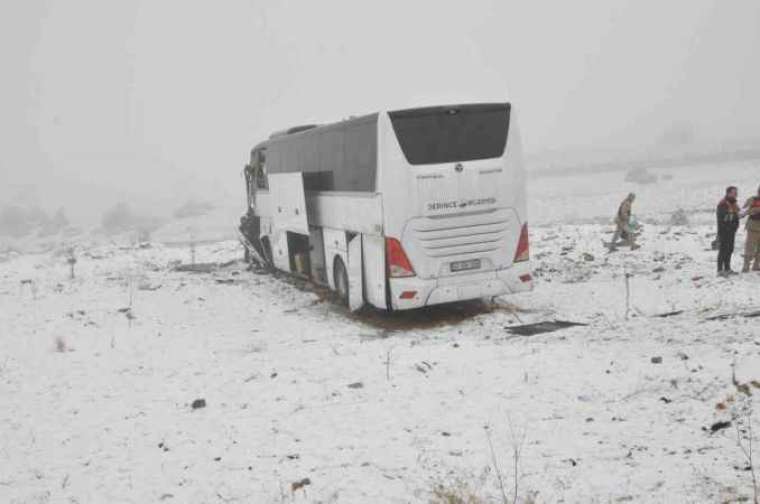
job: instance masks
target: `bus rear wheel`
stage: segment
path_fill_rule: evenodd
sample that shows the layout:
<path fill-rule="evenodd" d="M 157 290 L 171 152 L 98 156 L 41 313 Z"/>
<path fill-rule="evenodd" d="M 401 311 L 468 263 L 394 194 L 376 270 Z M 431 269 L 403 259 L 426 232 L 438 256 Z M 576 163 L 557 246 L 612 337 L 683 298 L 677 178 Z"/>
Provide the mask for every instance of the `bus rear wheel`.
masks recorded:
<path fill-rule="evenodd" d="M 347 271 L 341 258 L 339 257 L 335 259 L 334 270 L 334 280 L 335 290 L 340 303 L 345 306 L 348 306 L 349 298 L 349 287 Z"/>

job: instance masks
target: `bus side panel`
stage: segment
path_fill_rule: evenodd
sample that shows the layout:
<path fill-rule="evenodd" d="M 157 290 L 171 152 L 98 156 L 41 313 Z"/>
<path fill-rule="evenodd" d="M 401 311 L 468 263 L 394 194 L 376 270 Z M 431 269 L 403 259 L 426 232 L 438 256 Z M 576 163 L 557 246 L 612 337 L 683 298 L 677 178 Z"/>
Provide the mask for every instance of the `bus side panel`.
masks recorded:
<path fill-rule="evenodd" d="M 363 235 L 363 257 L 364 279 L 364 291 L 366 301 L 377 308 L 386 309 L 386 279 L 385 250 L 384 237 L 373 235 Z"/>
<path fill-rule="evenodd" d="M 348 263 L 347 253 L 348 251 L 348 245 L 346 239 L 346 234 L 344 230 L 325 227 L 322 228 L 325 254 L 325 269 L 328 287 L 333 290 L 335 289 L 334 274 L 334 265 L 336 257 L 340 257 L 346 266 Z"/>
<path fill-rule="evenodd" d="M 273 174 L 269 177 L 270 191 L 273 204 L 272 215 L 275 225 L 278 230 L 285 230 L 301 234 L 308 235 L 309 231 L 306 206 L 306 201 L 303 182 L 303 175 L 299 172 L 293 173 L 281 173 Z"/>
<path fill-rule="evenodd" d="M 327 285 L 327 277 L 325 261 L 325 250 L 323 240 L 322 228 L 312 226 L 310 229 L 310 235 L 309 239 L 310 243 L 310 257 L 311 277 L 314 282 L 323 285 Z"/>
<path fill-rule="evenodd" d="M 351 238 L 348 244 L 348 261 L 347 270 L 349 286 L 349 307 L 351 311 L 358 311 L 364 304 L 363 273 L 363 265 L 362 234 L 357 234 Z"/>
<path fill-rule="evenodd" d="M 313 192 L 307 194 L 306 201 L 309 223 L 316 226 L 329 227 L 342 230 L 366 234 L 382 234 L 382 205 L 380 196 L 374 193 L 342 192 Z"/>
<path fill-rule="evenodd" d="M 508 163 L 508 171 L 515 173 L 514 178 L 512 183 L 514 207 L 517 210 L 520 221 L 526 223 L 528 218 L 527 213 L 527 186 L 521 135 L 518 118 L 518 114 L 513 110 L 507 147 L 508 151 L 507 161 Z"/>
<path fill-rule="evenodd" d="M 406 219 L 410 213 L 410 209 L 407 208 L 408 202 L 416 200 L 407 181 L 408 172 L 403 169 L 405 162 L 402 157 L 400 149 L 395 148 L 396 140 L 394 131 L 387 113 L 381 113 L 378 120 L 378 190 L 383 196 L 382 209 L 384 235 L 400 239 Z"/>
<path fill-rule="evenodd" d="M 290 272 L 290 267 L 289 250 L 286 231 L 275 228 L 270 236 L 273 259 L 274 266 L 278 269 L 286 272 Z"/>
<path fill-rule="evenodd" d="M 271 204 L 272 199 L 269 191 L 261 190 L 257 190 L 254 194 L 253 200 L 254 202 L 254 213 L 260 217 L 264 218 L 267 217 L 272 217 Z"/>

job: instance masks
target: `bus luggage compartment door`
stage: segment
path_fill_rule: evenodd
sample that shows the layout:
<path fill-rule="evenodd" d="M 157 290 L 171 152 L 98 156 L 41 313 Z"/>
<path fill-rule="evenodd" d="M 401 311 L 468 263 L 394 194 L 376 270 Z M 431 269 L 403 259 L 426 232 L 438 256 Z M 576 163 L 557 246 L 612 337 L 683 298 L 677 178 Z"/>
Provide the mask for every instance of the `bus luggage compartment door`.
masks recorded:
<path fill-rule="evenodd" d="M 295 173 L 278 173 L 269 175 L 269 187 L 271 198 L 273 226 L 276 232 L 289 231 L 309 236 L 309 230 L 302 172 Z"/>
<path fill-rule="evenodd" d="M 363 290 L 363 275 L 362 252 L 362 234 L 357 234 L 348 242 L 348 270 L 349 292 L 349 310 L 356 311 L 363 307 L 364 303 Z"/>

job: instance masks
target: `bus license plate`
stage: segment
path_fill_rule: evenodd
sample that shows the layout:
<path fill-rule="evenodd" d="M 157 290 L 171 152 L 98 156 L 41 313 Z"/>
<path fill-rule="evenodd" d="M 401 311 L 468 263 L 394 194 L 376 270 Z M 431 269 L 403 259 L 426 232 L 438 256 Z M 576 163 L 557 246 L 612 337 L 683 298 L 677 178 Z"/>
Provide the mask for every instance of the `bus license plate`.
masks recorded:
<path fill-rule="evenodd" d="M 480 269 L 481 265 L 481 259 L 471 259 L 473 260 L 458 261 L 450 263 L 450 270 L 453 272 L 458 272 L 477 269 Z"/>

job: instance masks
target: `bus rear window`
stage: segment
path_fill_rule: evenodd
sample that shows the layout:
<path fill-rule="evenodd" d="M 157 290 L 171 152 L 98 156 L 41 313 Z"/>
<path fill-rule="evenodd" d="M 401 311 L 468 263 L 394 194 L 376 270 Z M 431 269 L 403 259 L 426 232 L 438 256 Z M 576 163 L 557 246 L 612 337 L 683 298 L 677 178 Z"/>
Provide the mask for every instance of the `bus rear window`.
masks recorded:
<path fill-rule="evenodd" d="M 510 104 L 479 104 L 413 109 L 391 112 L 389 114 L 394 130 L 404 154 L 410 164 L 417 165 L 457 162 L 502 157 L 506 144 L 509 124 Z"/>

